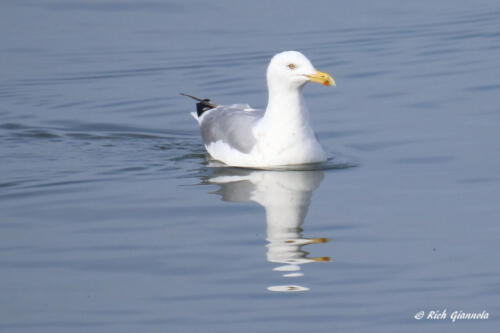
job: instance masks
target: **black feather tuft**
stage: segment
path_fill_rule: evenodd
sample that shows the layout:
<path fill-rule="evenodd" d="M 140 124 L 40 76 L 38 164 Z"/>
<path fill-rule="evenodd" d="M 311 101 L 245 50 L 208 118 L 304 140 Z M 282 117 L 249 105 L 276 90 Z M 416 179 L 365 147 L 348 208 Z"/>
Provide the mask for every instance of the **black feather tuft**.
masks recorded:
<path fill-rule="evenodd" d="M 187 96 L 199 102 L 197 104 L 196 102 L 197 114 L 199 118 L 205 111 L 215 108 L 218 105 L 211 103 L 210 104 L 210 99 L 201 99 L 194 96 L 182 93 L 179 94 L 185 96 Z"/>
<path fill-rule="evenodd" d="M 200 117 L 204 112 L 213 108 L 211 103 L 209 99 L 205 99 L 200 102 L 196 103 L 197 113 L 198 117 Z"/>

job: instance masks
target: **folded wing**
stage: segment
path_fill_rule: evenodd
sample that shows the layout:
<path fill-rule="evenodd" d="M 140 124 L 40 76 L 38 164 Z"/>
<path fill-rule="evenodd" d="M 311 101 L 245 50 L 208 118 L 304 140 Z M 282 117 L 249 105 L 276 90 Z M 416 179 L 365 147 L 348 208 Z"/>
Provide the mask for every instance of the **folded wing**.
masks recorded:
<path fill-rule="evenodd" d="M 207 146 L 218 141 L 221 141 L 230 147 L 243 153 L 247 153 L 251 151 L 256 142 L 256 139 L 253 133 L 253 127 L 263 118 L 264 111 L 251 109 L 248 105 L 243 105 L 237 104 L 229 106 L 219 106 L 211 110 L 205 112 L 199 119 L 202 137 L 205 145 Z"/>

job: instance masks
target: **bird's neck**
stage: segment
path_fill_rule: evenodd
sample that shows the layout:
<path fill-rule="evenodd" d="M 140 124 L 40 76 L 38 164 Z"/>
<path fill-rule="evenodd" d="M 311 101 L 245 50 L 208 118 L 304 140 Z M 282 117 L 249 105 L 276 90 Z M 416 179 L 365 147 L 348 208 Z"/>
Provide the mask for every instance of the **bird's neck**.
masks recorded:
<path fill-rule="evenodd" d="M 303 98 L 301 88 L 294 89 L 278 90 L 269 89 L 269 96 L 267 108 L 263 120 L 265 124 L 273 126 L 279 126 L 282 128 L 287 128 L 291 130 L 295 130 L 300 128 L 309 127 L 309 114 Z"/>

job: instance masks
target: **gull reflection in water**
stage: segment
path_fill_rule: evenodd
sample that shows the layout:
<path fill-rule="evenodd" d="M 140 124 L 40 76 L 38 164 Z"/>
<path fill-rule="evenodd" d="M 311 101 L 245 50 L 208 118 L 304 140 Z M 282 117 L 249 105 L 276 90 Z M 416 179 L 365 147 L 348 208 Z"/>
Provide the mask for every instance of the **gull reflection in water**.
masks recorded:
<path fill-rule="evenodd" d="M 309 257 L 307 252 L 301 248 L 308 244 L 328 242 L 328 238 L 306 238 L 302 236 L 302 226 L 310 205 L 313 192 L 320 184 L 324 176 L 323 171 L 276 171 L 254 170 L 222 168 L 216 170 L 214 174 L 206 179 L 206 183 L 219 185 L 220 189 L 213 193 L 220 195 L 224 201 L 239 202 L 256 202 L 265 208 L 267 223 L 267 261 L 278 264 L 273 270 L 279 272 L 284 278 L 294 280 L 304 275 L 301 270 L 301 265 L 313 262 L 325 262 L 330 261 L 330 257 Z M 285 284 L 267 287 L 269 291 L 283 292 L 306 291 L 310 289 L 296 284 Z"/>

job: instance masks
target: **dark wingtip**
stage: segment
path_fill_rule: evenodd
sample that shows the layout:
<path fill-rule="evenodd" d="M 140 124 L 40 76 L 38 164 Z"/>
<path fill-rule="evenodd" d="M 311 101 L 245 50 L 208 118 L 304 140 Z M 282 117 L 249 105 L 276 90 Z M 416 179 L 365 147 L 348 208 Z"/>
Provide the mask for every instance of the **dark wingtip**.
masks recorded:
<path fill-rule="evenodd" d="M 196 103 L 198 117 L 199 117 L 206 111 L 214 108 L 218 106 L 217 105 L 212 103 L 210 103 L 210 99 L 202 99 L 188 94 L 182 93 L 180 93 L 180 95 L 188 97 L 198 101 L 198 103 Z"/>
<path fill-rule="evenodd" d="M 198 117 L 199 117 L 205 112 L 217 106 L 213 106 L 215 105 L 208 102 L 210 101 L 209 99 L 205 99 L 198 103 L 196 103 L 197 113 Z"/>
<path fill-rule="evenodd" d="M 179 93 L 180 95 L 188 97 L 198 101 L 201 101 L 202 99 L 196 97 L 185 93 L 180 92 L 182 93 Z"/>

